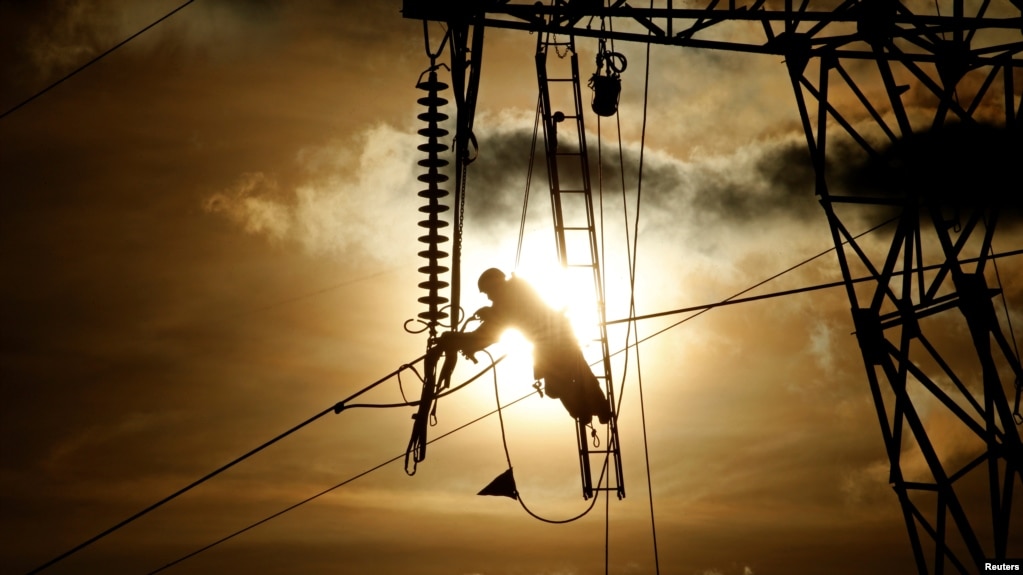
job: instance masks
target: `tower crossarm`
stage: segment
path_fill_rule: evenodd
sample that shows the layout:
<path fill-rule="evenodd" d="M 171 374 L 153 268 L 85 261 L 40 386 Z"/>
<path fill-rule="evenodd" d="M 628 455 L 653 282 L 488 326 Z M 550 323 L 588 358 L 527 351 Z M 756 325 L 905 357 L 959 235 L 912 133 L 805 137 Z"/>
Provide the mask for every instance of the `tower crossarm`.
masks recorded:
<path fill-rule="evenodd" d="M 1008 57 L 1023 63 L 1023 43 L 1018 38 L 1023 29 L 1023 2 L 1015 0 L 992 1 L 980 12 L 967 15 L 961 10 L 942 11 L 931 5 L 926 13 L 892 0 L 848 0 L 844 2 L 768 2 L 761 0 L 746 2 L 707 1 L 704 8 L 677 8 L 671 0 L 652 7 L 635 7 L 626 2 L 580 1 L 558 0 L 547 4 L 495 0 L 470 2 L 452 0 L 425 2 L 405 0 L 404 14 L 406 18 L 443 21 L 470 21 L 491 27 L 624 41 L 786 56 L 796 51 L 809 58 L 825 54 L 842 58 L 931 62 L 941 57 L 934 53 L 954 46 L 959 56 L 979 65 Z M 896 51 L 877 51 L 882 44 L 900 48 Z M 607 27 L 596 25 L 603 18 Z"/>

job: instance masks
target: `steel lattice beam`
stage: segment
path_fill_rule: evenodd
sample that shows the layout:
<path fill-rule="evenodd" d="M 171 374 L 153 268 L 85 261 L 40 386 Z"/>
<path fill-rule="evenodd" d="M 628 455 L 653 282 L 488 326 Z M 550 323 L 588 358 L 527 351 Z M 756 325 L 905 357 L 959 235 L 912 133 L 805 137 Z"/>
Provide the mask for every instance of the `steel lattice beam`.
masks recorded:
<path fill-rule="evenodd" d="M 492 0 L 438 0 L 423 2 L 406 0 L 403 11 L 406 18 L 478 23 L 490 28 L 501 28 L 687 47 L 782 55 L 790 52 L 790 42 L 802 42 L 812 58 L 826 55 L 872 60 L 879 58 L 925 62 L 943 58 L 926 49 L 944 34 L 964 34 L 976 40 L 970 49 L 970 57 L 991 62 L 1007 55 L 1018 59 L 1023 51 L 1023 2 L 1012 0 L 984 3 L 983 8 L 971 15 L 950 8 L 947 12 L 935 10 L 932 2 L 919 3 L 927 12 L 914 11 L 906 3 L 882 0 L 813 1 L 795 2 L 788 0 L 738 2 L 711 0 L 705 8 L 675 8 L 670 0 L 652 8 L 634 7 L 623 1 L 616 1 L 605 7 L 602 0 L 559 1 L 546 4 Z M 761 24 L 748 39 L 742 41 L 717 39 L 722 28 L 745 22 Z M 898 55 L 878 53 L 870 47 L 875 40 L 890 40 L 898 44 L 923 47 L 920 51 L 909 49 Z M 993 36 L 980 43 L 982 31 L 1009 31 L 1005 37 Z M 604 31 L 592 25 L 601 18 L 615 23 Z"/>

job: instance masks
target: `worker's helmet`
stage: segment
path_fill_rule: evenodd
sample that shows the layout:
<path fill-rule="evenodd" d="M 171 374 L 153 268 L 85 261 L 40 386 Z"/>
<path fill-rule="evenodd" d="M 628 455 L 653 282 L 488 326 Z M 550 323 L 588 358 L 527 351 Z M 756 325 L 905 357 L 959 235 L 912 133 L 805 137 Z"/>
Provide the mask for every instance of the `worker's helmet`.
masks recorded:
<path fill-rule="evenodd" d="M 505 274 L 500 270 L 496 268 L 489 268 L 480 275 L 478 282 L 478 287 L 480 292 L 489 294 L 506 281 Z"/>

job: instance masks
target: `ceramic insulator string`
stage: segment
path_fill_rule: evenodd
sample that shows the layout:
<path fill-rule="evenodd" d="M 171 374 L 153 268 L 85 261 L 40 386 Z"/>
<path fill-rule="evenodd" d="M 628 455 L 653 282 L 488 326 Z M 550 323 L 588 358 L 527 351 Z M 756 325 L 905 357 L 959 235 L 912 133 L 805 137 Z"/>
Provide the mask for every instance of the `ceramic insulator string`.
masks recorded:
<path fill-rule="evenodd" d="M 449 283 L 440 277 L 450 269 L 441 262 L 450 255 L 441 249 L 442 244 L 449 242 L 449 238 L 439 232 L 450 224 L 439 217 L 450 208 L 440 201 L 450 193 L 439 186 L 450 177 L 440 171 L 450 163 L 439 156 L 450 148 L 439 140 L 448 135 L 449 131 L 440 127 L 440 123 L 448 119 L 447 115 L 438 110 L 449 102 L 438 95 L 449 86 L 437 79 L 436 67 L 431 67 L 427 79 L 419 82 L 416 87 L 427 94 L 417 100 L 419 104 L 427 108 L 417 117 L 428 124 L 417 132 L 427 138 L 427 142 L 419 145 L 418 149 L 428 155 L 417 163 L 428 171 L 418 176 L 418 180 L 428 185 L 417 194 L 428 202 L 418 209 L 426 217 L 417 224 L 426 230 L 426 234 L 419 237 L 419 242 L 425 244 L 425 249 L 419 252 L 419 256 L 427 260 L 426 264 L 417 270 L 428 278 L 418 284 L 420 288 L 427 290 L 427 294 L 418 298 L 419 303 L 426 304 L 427 310 L 419 313 L 418 317 L 429 327 L 431 339 L 436 336 L 436 328 L 448 315 L 444 308 L 449 300 L 440 294 L 441 290 L 448 287 Z"/>

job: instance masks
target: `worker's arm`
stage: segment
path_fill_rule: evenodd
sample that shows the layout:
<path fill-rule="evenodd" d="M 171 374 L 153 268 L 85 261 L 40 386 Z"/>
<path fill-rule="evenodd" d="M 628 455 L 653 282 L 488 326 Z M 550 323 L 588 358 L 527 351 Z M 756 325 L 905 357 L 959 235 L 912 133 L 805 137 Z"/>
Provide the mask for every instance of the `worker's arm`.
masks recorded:
<path fill-rule="evenodd" d="M 474 315 L 483 322 L 475 331 L 453 334 L 455 345 L 466 356 L 475 361 L 474 354 L 479 351 L 484 349 L 498 340 L 503 329 L 502 322 L 492 313 L 492 309 L 488 307 L 483 307 Z"/>

